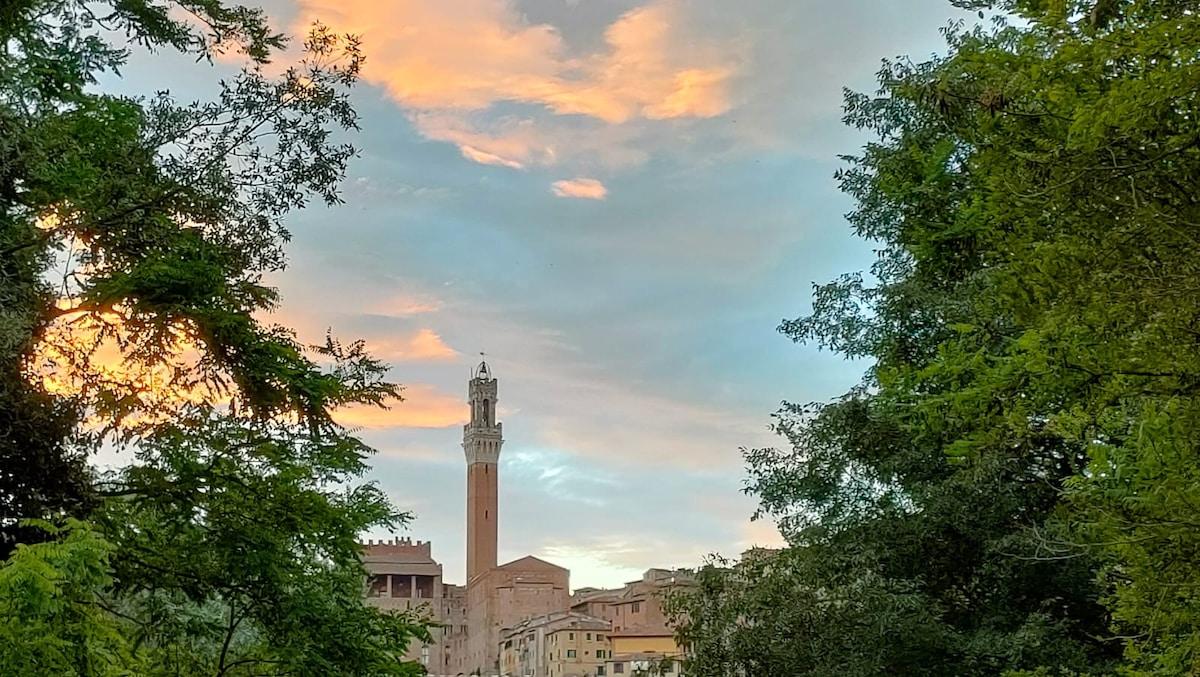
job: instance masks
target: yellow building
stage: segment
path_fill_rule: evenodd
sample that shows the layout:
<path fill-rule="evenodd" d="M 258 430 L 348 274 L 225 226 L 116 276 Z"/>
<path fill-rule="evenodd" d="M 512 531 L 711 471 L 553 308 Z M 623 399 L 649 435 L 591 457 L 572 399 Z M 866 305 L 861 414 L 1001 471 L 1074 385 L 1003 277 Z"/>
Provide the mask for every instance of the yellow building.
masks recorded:
<path fill-rule="evenodd" d="M 597 676 L 628 675 L 639 677 L 649 675 L 677 675 L 679 667 L 678 658 L 681 653 L 675 641 L 673 631 L 665 627 L 660 629 L 646 629 L 623 631 L 613 631 L 609 637 L 611 655 L 605 662 L 605 671 Z"/>
<path fill-rule="evenodd" d="M 547 633 L 548 667 L 548 677 L 592 677 L 603 673 L 604 661 L 609 657 L 610 647 L 608 636 L 610 624 L 596 617 L 585 620 L 581 619 L 579 623 L 558 628 Z"/>

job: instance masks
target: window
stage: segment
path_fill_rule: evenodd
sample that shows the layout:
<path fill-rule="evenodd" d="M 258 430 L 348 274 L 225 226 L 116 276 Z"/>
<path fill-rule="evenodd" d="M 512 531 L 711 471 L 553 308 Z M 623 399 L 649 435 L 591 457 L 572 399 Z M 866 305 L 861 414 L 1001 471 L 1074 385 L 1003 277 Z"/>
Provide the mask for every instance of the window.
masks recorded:
<path fill-rule="evenodd" d="M 640 613 L 640 602 L 633 602 L 631 612 L 634 613 Z"/>
<path fill-rule="evenodd" d="M 605 658 L 605 650 L 601 649 L 600 649 L 596 651 L 596 657 L 599 658 Z"/>
<path fill-rule="evenodd" d="M 606 668 L 604 665 L 596 666 L 596 677 L 605 677 L 606 673 Z"/>
<path fill-rule="evenodd" d="M 568 640 L 574 640 L 574 633 L 572 632 L 570 633 L 568 633 Z"/>
<path fill-rule="evenodd" d="M 622 662 L 617 662 L 613 664 L 613 674 L 624 674 L 624 666 Z"/>
<path fill-rule="evenodd" d="M 591 641 L 592 639 L 592 633 L 586 633 L 586 637 L 584 638 L 588 641 Z"/>
<path fill-rule="evenodd" d="M 568 649 L 567 652 L 567 658 L 575 658 L 576 656 L 576 650 L 574 649 Z"/>

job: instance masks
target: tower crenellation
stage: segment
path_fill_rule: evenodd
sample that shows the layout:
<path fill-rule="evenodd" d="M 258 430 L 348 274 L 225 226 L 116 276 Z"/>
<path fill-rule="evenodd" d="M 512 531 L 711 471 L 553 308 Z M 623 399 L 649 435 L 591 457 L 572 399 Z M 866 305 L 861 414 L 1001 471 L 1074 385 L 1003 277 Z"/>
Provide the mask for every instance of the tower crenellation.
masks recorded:
<path fill-rule="evenodd" d="M 498 384 L 485 361 L 475 369 L 468 390 L 468 401 L 471 413 L 470 420 L 464 427 L 463 448 L 468 466 L 477 463 L 497 464 L 503 440 L 502 424 L 496 421 L 496 408 L 498 401 Z"/>

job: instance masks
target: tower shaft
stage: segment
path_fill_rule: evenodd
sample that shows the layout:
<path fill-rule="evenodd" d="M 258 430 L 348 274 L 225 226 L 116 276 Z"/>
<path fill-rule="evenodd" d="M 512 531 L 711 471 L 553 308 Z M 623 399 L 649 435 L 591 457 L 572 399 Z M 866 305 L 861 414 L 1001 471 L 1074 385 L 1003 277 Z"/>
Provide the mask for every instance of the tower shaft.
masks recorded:
<path fill-rule="evenodd" d="M 497 464 L 477 463 L 468 466 L 467 473 L 468 492 L 467 499 L 467 577 L 468 581 L 477 575 L 496 567 L 498 559 L 498 527 L 497 520 L 498 498 L 498 468 Z"/>

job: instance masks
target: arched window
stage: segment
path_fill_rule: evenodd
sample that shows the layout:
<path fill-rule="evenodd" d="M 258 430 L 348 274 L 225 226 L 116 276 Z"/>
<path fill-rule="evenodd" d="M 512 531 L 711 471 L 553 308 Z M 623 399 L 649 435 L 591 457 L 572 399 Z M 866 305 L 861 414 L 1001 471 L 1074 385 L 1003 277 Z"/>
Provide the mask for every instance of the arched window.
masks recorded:
<path fill-rule="evenodd" d="M 490 427 L 491 426 L 490 407 L 490 401 L 485 398 L 482 402 L 482 420 L 483 424 Z"/>

